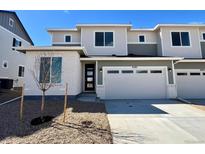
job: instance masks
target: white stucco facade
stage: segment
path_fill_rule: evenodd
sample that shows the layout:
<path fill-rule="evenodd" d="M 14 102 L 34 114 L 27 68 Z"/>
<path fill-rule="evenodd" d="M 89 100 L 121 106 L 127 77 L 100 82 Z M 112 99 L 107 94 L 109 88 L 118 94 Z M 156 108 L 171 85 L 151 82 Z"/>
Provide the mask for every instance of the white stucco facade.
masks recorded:
<path fill-rule="evenodd" d="M 53 87 L 52 87 L 45 93 L 48 95 L 56 96 L 65 94 L 65 86 L 67 82 L 68 84 L 68 94 L 71 95 L 77 95 L 82 92 L 82 72 L 81 68 L 82 68 L 80 61 L 80 56 L 77 51 L 62 52 L 58 52 L 52 51 L 47 52 L 45 51 L 46 54 L 51 56 L 52 57 L 56 56 L 58 57 L 62 57 L 62 68 L 61 83 L 57 84 Z M 41 95 L 41 91 L 38 88 L 33 78 L 31 71 L 32 70 L 34 69 L 35 59 L 37 56 L 41 56 L 42 54 L 43 53 L 36 51 L 38 52 L 27 52 L 26 57 L 26 67 L 27 65 L 25 72 L 25 95 L 30 96 L 36 96 Z"/>

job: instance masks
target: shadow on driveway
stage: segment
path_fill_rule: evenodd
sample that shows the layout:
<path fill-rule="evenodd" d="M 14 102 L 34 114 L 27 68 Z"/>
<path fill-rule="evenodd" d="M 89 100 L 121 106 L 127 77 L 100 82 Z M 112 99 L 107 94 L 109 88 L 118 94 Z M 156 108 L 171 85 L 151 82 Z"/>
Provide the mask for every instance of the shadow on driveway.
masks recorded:
<path fill-rule="evenodd" d="M 179 102 L 171 100 L 107 100 L 105 101 L 106 109 L 108 114 L 168 114 L 168 113 L 154 106 L 154 104 L 179 104 Z"/>

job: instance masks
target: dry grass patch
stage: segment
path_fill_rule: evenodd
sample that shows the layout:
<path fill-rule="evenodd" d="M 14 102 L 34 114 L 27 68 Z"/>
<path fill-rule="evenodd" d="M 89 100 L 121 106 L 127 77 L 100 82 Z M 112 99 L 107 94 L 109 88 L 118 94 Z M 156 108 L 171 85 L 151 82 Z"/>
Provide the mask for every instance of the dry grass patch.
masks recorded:
<path fill-rule="evenodd" d="M 3 106 L 0 109 L 0 116 L 5 118 L 1 118 L 0 123 L 0 143 L 31 143 L 35 144 L 40 143 L 57 143 L 86 144 L 107 144 L 112 143 L 112 138 L 109 124 L 106 113 L 104 104 L 99 103 L 77 102 L 69 103 L 66 116 L 66 121 L 63 125 L 63 102 L 47 102 L 45 108 L 46 112 L 45 115 L 50 115 L 55 117 L 52 122 L 50 122 L 37 126 L 31 126 L 30 123 L 31 119 L 39 116 L 40 112 L 40 103 L 34 102 L 35 101 L 25 103 L 24 118 L 24 122 L 22 125 L 19 121 L 18 116 L 19 103 L 14 103 Z M 85 124 L 81 123 L 85 121 Z"/>

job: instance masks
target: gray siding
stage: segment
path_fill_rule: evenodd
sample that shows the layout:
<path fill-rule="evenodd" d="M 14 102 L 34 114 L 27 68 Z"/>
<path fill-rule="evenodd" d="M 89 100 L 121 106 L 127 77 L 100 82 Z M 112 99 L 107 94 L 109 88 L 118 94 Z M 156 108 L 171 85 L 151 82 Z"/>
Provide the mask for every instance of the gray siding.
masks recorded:
<path fill-rule="evenodd" d="M 1 12 L 0 13 L 0 26 L 1 26 L 13 33 L 17 35 L 25 40 L 28 40 L 26 41 L 30 42 L 30 40 L 24 30 L 22 26 L 21 25 L 21 24 L 17 18 L 14 14 L 15 13 Z M 13 27 L 9 26 L 9 18 L 13 19 L 14 21 L 14 25 Z"/>
<path fill-rule="evenodd" d="M 205 58 L 205 42 L 201 42 L 201 46 L 202 58 Z"/>
<path fill-rule="evenodd" d="M 175 69 L 198 69 L 205 70 L 205 63 L 201 62 L 196 62 L 198 63 L 194 62 L 187 62 L 185 63 L 178 63 L 175 65 Z"/>
<path fill-rule="evenodd" d="M 151 56 L 157 56 L 157 44 L 128 44 L 128 54 L 140 55 Z"/>
<path fill-rule="evenodd" d="M 170 68 L 172 68 L 172 64 L 171 61 L 98 61 L 98 66 L 97 70 L 98 76 L 98 84 L 101 85 L 103 84 L 102 77 L 103 76 L 101 71 L 99 71 L 103 68 L 101 67 L 108 66 L 166 66 Z M 173 75 L 171 71 L 168 71 L 168 75 L 169 83 L 172 84 L 173 84 Z"/>
<path fill-rule="evenodd" d="M 157 35 L 157 54 L 158 56 L 162 56 L 162 42 L 161 41 L 160 32 L 158 32 Z"/>

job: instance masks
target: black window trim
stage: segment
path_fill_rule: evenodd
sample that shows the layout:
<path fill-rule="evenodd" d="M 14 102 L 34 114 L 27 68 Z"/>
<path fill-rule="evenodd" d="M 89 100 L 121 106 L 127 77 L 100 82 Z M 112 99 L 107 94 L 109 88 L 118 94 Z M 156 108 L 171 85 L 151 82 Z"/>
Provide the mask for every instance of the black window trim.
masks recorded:
<path fill-rule="evenodd" d="M 153 74 L 162 74 L 164 72 L 161 70 L 157 69 L 154 69 L 150 70 L 150 73 Z"/>
<path fill-rule="evenodd" d="M 119 74 L 119 70 L 109 70 L 108 69 L 107 74 Z"/>
<path fill-rule="evenodd" d="M 148 70 L 136 70 L 136 73 L 139 74 L 148 74 Z"/>
<path fill-rule="evenodd" d="M 114 31 L 94 31 L 94 36 L 93 41 L 94 39 L 93 43 L 95 48 L 114 48 L 115 46 L 115 35 Z M 105 43 L 106 42 L 105 39 L 105 34 L 106 32 L 114 34 L 113 35 L 113 45 L 111 46 L 106 46 Z M 96 46 L 96 33 L 99 33 L 97 32 L 102 33 L 103 33 L 103 45 L 101 46 Z"/>
<path fill-rule="evenodd" d="M 205 41 L 205 32 L 202 32 L 202 40 Z"/>
<path fill-rule="evenodd" d="M 14 38 L 13 37 L 12 47 L 18 47 L 22 46 L 22 41 L 18 39 Z"/>
<path fill-rule="evenodd" d="M 188 46 L 188 48 L 192 46 L 191 42 L 191 38 L 190 31 L 176 31 L 172 30 L 174 31 L 170 31 L 170 37 L 171 47 L 175 47 L 173 48 L 178 47 L 183 47 L 187 48 Z M 172 37 L 172 33 L 179 33 L 180 41 L 180 45 L 176 46 L 178 45 L 173 45 Z M 189 45 L 182 45 L 182 33 L 184 32 L 188 33 L 189 39 Z"/>
<path fill-rule="evenodd" d="M 186 72 L 177 72 L 177 76 L 188 76 L 188 73 Z"/>
<path fill-rule="evenodd" d="M 145 43 L 146 41 L 146 39 L 145 34 L 139 34 L 138 37 L 138 42 L 141 43 Z M 140 41 L 140 37 L 144 37 L 144 41 Z"/>
<path fill-rule="evenodd" d="M 190 76 L 201 76 L 201 72 L 190 72 Z"/>
<path fill-rule="evenodd" d="M 23 78 L 25 73 L 25 66 L 21 65 L 18 65 L 18 75 L 19 78 Z M 19 70 L 20 72 L 20 67 L 22 67 L 22 72 L 24 73 L 20 73 Z"/>
<path fill-rule="evenodd" d="M 124 74 L 133 74 L 135 72 L 132 70 L 121 70 L 121 73 Z"/>
<path fill-rule="evenodd" d="M 72 41 L 72 35 L 68 34 L 64 35 L 64 42 L 67 43 L 71 43 Z M 67 36 L 71 37 L 70 38 L 70 42 L 67 42 L 66 39 Z"/>

